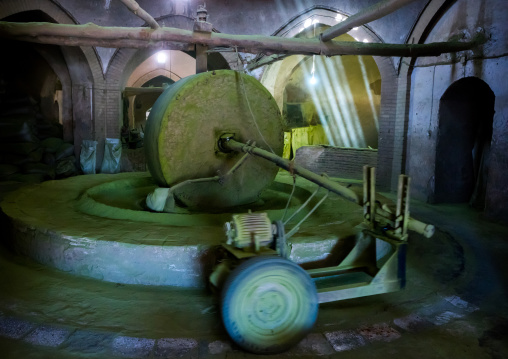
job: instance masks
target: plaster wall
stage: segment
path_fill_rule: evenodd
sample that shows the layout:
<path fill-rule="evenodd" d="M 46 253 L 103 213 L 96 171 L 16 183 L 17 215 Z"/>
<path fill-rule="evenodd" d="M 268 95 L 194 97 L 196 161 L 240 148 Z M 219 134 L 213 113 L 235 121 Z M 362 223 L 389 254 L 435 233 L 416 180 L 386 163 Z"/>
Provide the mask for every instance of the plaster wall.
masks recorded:
<path fill-rule="evenodd" d="M 408 150 L 408 173 L 412 178 L 412 193 L 414 197 L 432 202 L 435 189 L 435 182 L 436 149 L 439 125 L 439 107 L 441 98 L 450 85 L 462 78 L 475 77 L 485 82 L 495 94 L 495 112 L 493 122 L 493 130 L 487 187 L 485 214 L 494 219 L 508 219 L 508 210 L 505 204 L 508 200 L 508 90 L 506 86 L 506 79 L 508 75 L 508 42 L 506 18 L 508 18 L 508 8 L 503 0 L 461 0 L 453 4 L 432 28 L 425 42 L 444 41 L 455 35 L 471 36 L 481 25 L 491 39 L 480 51 L 443 55 L 438 58 L 423 58 L 416 61 L 411 77 L 411 100 L 409 113 Z"/>

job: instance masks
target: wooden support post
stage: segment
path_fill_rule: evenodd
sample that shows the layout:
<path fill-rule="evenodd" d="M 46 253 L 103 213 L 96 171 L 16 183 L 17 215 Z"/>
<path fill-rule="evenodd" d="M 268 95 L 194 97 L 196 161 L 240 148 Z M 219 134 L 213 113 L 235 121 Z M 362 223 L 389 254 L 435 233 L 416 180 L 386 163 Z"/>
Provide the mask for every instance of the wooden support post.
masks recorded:
<path fill-rule="evenodd" d="M 401 239 L 406 240 L 407 236 L 409 217 L 410 181 L 410 177 L 400 174 L 398 184 L 398 189 L 397 204 L 395 216 L 395 229 L 401 237 Z"/>
<path fill-rule="evenodd" d="M 208 22 L 208 16 L 207 11 L 204 5 L 199 5 L 197 11 L 196 17 L 193 30 L 197 37 L 207 39 L 211 38 L 213 28 L 211 23 Z M 205 43 L 196 42 L 195 46 L 196 58 L 196 73 L 200 73 L 208 71 L 207 58 L 207 53 L 208 47 Z"/>
<path fill-rule="evenodd" d="M 196 73 L 199 73 L 206 72 L 208 67 L 207 66 L 207 52 L 208 48 L 206 45 L 196 44 L 195 49 L 196 47 Z"/>
<path fill-rule="evenodd" d="M 371 229 L 374 229 L 375 225 L 376 209 L 375 178 L 375 167 L 365 166 L 363 168 L 363 197 L 364 215 L 364 219 L 368 222 Z"/>

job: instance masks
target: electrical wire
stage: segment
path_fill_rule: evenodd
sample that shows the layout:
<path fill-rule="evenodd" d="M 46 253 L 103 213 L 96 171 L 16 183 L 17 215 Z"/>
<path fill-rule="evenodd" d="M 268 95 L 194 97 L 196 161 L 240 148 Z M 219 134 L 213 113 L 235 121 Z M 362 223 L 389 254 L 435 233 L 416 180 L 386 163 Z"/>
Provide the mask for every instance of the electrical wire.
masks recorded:
<path fill-rule="evenodd" d="M 293 196 L 295 190 L 296 184 L 296 175 L 293 175 L 293 185 L 292 190 L 287 202 L 283 215 L 281 219 L 282 222 L 284 222 L 284 219 L 287 213 L 288 208 Z"/>
<path fill-rule="evenodd" d="M 266 140 L 259 127 L 250 105 L 250 101 L 249 101 L 245 87 L 244 80 L 242 74 L 245 71 L 241 71 L 240 73 L 240 77 L 242 88 L 246 101 L 249 111 L 251 115 L 256 128 L 261 138 L 266 145 L 273 154 L 275 154 L 274 150 L 272 148 Z M 237 56 L 237 61 L 239 61 L 240 60 L 238 52 L 236 45 L 235 48 Z"/>

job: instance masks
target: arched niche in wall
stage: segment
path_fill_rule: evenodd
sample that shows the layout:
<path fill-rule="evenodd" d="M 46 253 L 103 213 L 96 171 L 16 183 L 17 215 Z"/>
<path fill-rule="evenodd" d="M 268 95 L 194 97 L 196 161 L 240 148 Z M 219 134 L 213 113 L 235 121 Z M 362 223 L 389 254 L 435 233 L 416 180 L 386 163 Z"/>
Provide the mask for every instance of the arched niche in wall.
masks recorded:
<path fill-rule="evenodd" d="M 9 133 L 2 133 L 2 141 L 11 143 L 6 153 L 2 150 L 1 161 L 9 161 L 18 166 L 21 174 L 20 180 L 41 180 L 58 177 L 64 177 L 75 172 L 74 166 L 78 164 L 76 156 L 79 152 L 82 137 L 90 137 L 93 132 L 92 109 L 92 93 L 93 76 L 86 58 L 80 48 L 59 47 L 55 45 L 39 44 L 17 41 L 3 41 L 1 50 L 8 55 L 0 58 L 0 75 L 6 99 L 2 101 L 3 115 L 10 113 L 10 117 L 2 117 L 0 121 L 9 123 Z M 16 5 L 2 8 L 0 15 L 9 14 L 1 20 L 13 22 L 43 22 L 56 23 L 54 16 L 59 20 L 63 20 L 58 9 L 46 8 L 41 1 L 40 9 L 27 10 L 28 6 L 19 11 Z M 14 129 L 18 129 L 20 133 L 8 139 Z M 6 113 L 6 107 L 11 107 Z M 67 143 L 74 143 L 73 147 Z M 43 8 L 51 14 L 46 13 Z"/>
<path fill-rule="evenodd" d="M 175 82 L 182 78 L 195 74 L 196 62 L 194 58 L 185 52 L 174 50 L 162 50 L 152 54 L 138 65 L 131 74 L 126 83 L 126 87 L 163 87 Z M 150 109 L 161 93 L 146 94 L 131 96 L 128 99 L 127 113 L 124 113 L 124 124 L 131 128 L 144 128 L 144 121 L 147 117 L 143 116 L 143 111 Z"/>
<path fill-rule="evenodd" d="M 120 127 L 125 123 L 132 123 L 133 117 L 132 111 L 134 99 L 132 95 L 128 101 L 128 107 L 124 101 L 119 101 L 118 95 L 122 93 L 126 87 L 139 87 L 146 82 L 155 77 L 162 75 L 167 77 L 174 81 L 190 75 L 195 74 L 195 51 L 190 51 L 143 49 L 139 50 L 129 49 L 121 49 L 115 53 L 108 70 L 106 77 L 111 91 L 107 91 L 107 98 L 108 116 L 114 117 L 112 121 L 108 121 L 108 125 L 106 129 L 107 134 L 111 137 L 115 133 L 120 134 Z M 230 69 L 229 65 L 225 58 L 219 53 L 211 53 L 208 57 L 208 71 L 219 69 Z M 166 54 L 166 62 L 159 63 L 157 58 L 159 54 Z"/>
<path fill-rule="evenodd" d="M 36 109 L 39 122 L 45 122 L 47 126 L 52 125 L 63 124 L 63 106 L 71 107 L 70 98 L 70 77 L 65 60 L 59 46 L 35 44 L 18 41 L 3 41 L 2 46 L 2 51 L 10 56 L 0 57 L 1 78 L 5 83 L 6 91 L 9 96 L 26 96 L 36 103 Z M 29 22 L 34 21 L 55 22 L 52 18 L 39 10 L 17 13 L 6 17 L 1 21 L 20 22 Z M 73 124 L 68 122 L 70 117 L 66 116 L 66 132 L 70 132 L 70 139 L 72 139 L 72 132 L 68 130 Z M 63 129 L 55 129 L 54 135 L 63 138 Z M 64 104 L 63 84 L 66 88 Z"/>
<path fill-rule="evenodd" d="M 481 79 L 474 77 L 467 77 L 454 82 L 445 92 L 439 101 L 439 120 L 436 153 L 435 184 L 434 203 L 463 203 L 468 202 L 480 209 L 484 209 L 488 173 L 490 148 L 492 137 L 495 95 L 488 85 Z"/>
<path fill-rule="evenodd" d="M 371 56 L 338 56 L 334 57 L 316 56 L 306 56 L 295 66 L 286 83 L 284 90 L 283 114 L 286 122 L 290 128 L 314 125 L 322 125 L 325 137 L 312 144 L 328 144 L 340 147 L 364 148 L 368 147 L 377 148 L 378 142 L 378 122 L 380 102 L 381 76 L 375 62 Z M 348 35 L 342 35 L 340 41 L 353 41 L 354 39 Z"/>
<path fill-rule="evenodd" d="M 306 145 L 324 144 L 341 147 L 364 148 L 377 148 L 381 97 L 381 74 L 375 58 L 371 56 L 338 56 L 330 57 L 293 55 L 267 67 L 263 74 L 261 81 L 273 94 L 282 111 L 286 125 L 286 131 L 292 130 L 291 138 L 293 155 L 297 148 Z M 283 36 L 302 37 L 314 37 L 332 25 L 342 20 L 344 16 L 328 10 L 318 9 L 301 16 L 300 21 L 293 20 L 293 24 L 283 32 Z M 379 41 L 367 28 L 356 28 L 348 34 L 341 35 L 336 41 Z"/>
<path fill-rule="evenodd" d="M 148 93 L 135 96 L 133 102 L 133 111 L 132 128 L 141 128 L 142 131 L 144 131 L 146 121 L 148 117 L 148 113 L 160 95 L 160 93 Z M 149 88 L 150 87 L 165 87 L 169 86 L 175 82 L 175 81 L 165 76 L 161 75 L 156 77 L 155 77 L 144 83 L 141 87 Z"/>
<path fill-rule="evenodd" d="M 57 95 L 60 115 L 63 126 L 63 136 L 65 141 L 74 142 L 76 155 L 79 152 L 82 138 L 93 139 L 95 130 L 93 87 L 102 80 L 102 75 L 97 57 L 92 47 L 73 47 L 38 44 L 25 44 L 40 54 L 58 77 L 61 84 L 61 95 Z M 42 0 L 35 2 L 7 2 L 0 7 L 0 17 L 4 20 L 27 22 L 27 21 L 60 23 L 65 24 L 75 24 L 76 22 L 66 10 L 59 4 L 49 0 Z M 16 55 L 16 51 L 9 51 L 11 59 Z M 3 51 L 7 51 L 4 46 Z"/>

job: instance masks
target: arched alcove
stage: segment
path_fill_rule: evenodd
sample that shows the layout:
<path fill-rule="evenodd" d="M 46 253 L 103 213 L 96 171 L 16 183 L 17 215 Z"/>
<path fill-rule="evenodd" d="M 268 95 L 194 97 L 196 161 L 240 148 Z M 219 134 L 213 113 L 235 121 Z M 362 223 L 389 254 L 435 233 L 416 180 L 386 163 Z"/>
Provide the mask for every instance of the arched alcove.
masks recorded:
<path fill-rule="evenodd" d="M 439 122 L 436 152 L 435 183 L 434 202 L 439 203 L 461 203 L 470 202 L 476 207 L 481 209 L 485 208 L 485 196 L 488 172 L 489 155 L 492 135 L 495 95 L 488 85 L 480 79 L 475 77 L 467 77 L 457 81 L 450 86 L 440 99 L 439 114 Z"/>
<path fill-rule="evenodd" d="M 140 128 L 143 132 L 145 127 L 145 123 L 147 119 L 147 113 L 152 107 L 160 95 L 160 93 L 147 93 L 138 95 L 133 98 L 133 109 L 132 128 Z M 141 87 L 166 87 L 170 85 L 175 82 L 175 81 L 165 76 L 160 75 L 144 83 Z"/>
<path fill-rule="evenodd" d="M 88 139 L 95 138 L 98 127 L 95 122 L 95 117 L 100 107 L 95 105 L 94 87 L 101 84 L 103 79 L 97 56 L 92 47 L 78 47 L 56 46 L 41 44 L 26 44 L 43 57 L 48 64 L 58 77 L 61 86 L 60 93 L 56 96 L 63 127 L 63 137 L 65 141 L 74 142 L 75 154 L 79 153 L 82 139 Z M 47 22 L 65 24 L 72 24 L 76 23 L 72 15 L 63 9 L 61 5 L 49 0 L 42 0 L 35 2 L 6 2 L 0 9 L 0 19 L 18 22 Z M 8 51 L 3 45 L 3 51 L 14 55 L 16 51 Z"/>
<path fill-rule="evenodd" d="M 271 92 L 281 109 L 286 124 L 286 158 L 290 152 L 294 155 L 299 147 L 311 145 L 330 145 L 343 148 L 378 148 L 379 121 L 381 109 L 381 93 L 382 75 L 377 63 L 382 61 L 386 79 L 394 75 L 388 72 L 384 59 L 367 56 L 314 56 L 292 55 L 265 68 L 261 81 Z M 299 21 L 294 20 L 280 31 L 282 36 L 312 38 L 346 17 L 338 13 L 323 9 L 314 9 L 309 12 L 301 15 Z M 367 28 L 361 27 L 350 31 L 350 33 L 339 36 L 335 41 L 355 41 L 376 42 L 380 40 Z M 291 142 L 291 152 L 287 148 Z"/>
<path fill-rule="evenodd" d="M 0 58 L 0 79 L 2 83 L 2 123 L 10 129 L 3 134 L 2 142 L 15 143 L 4 147 L 1 160 L 17 166 L 19 175 L 16 180 L 36 181 L 50 178 L 63 177 L 76 173 L 77 160 L 75 155 L 79 152 L 82 137 L 90 138 L 93 132 L 92 91 L 94 78 L 84 53 L 77 47 L 66 47 L 17 41 L 3 41 L 1 50 L 10 55 Z M 40 9 L 21 8 L 22 12 L 14 6 L 0 11 L 0 15 L 9 14 L 1 20 L 12 22 L 42 22 L 57 23 L 53 15 L 59 15 L 57 11 L 51 11 L 51 6 L 47 9 L 50 14 Z M 20 130 L 16 135 L 15 130 Z"/>
<path fill-rule="evenodd" d="M 299 56 L 300 60 L 290 74 L 284 87 L 283 102 L 283 114 L 289 128 L 322 125 L 321 135 L 314 134 L 311 144 L 327 144 L 340 147 L 365 148 L 378 148 L 378 138 L 381 85 L 381 76 L 374 59 L 370 56 L 337 56 L 333 57 L 317 56 Z M 341 35 L 338 40 L 343 41 L 355 41 L 351 35 Z M 322 32 L 327 26 L 320 26 L 317 32 Z M 321 127 L 313 128 L 314 132 Z"/>
<path fill-rule="evenodd" d="M 69 112 L 72 108 L 70 89 L 70 77 L 65 60 L 59 46 L 35 44 L 17 41 L 6 41 L 2 43 L 2 50 L 10 56 L 3 56 L 0 60 L 2 71 L 1 78 L 6 84 L 7 91 L 12 94 L 30 97 L 36 104 L 39 118 L 45 122 L 63 125 L 65 112 L 65 136 L 67 140 L 72 140 L 72 117 Z M 1 21 L 20 22 L 27 22 L 36 21 L 55 22 L 51 17 L 39 10 L 33 10 L 17 13 L 6 17 Z"/>
<path fill-rule="evenodd" d="M 132 109 L 133 101 L 133 96 L 129 101 L 129 106 L 127 107 L 124 102 L 119 100 L 125 87 L 141 87 L 144 83 L 157 76 L 162 75 L 167 77 L 174 81 L 195 73 L 195 53 L 192 51 L 141 49 L 139 50 L 129 49 L 121 49 L 115 53 L 106 75 L 108 86 L 108 90 L 106 94 L 108 113 L 108 119 L 106 128 L 106 132 L 109 137 L 120 135 L 120 128 L 124 122 L 130 122 L 126 118 L 132 119 L 132 114 L 125 113 L 126 109 Z M 219 69 L 229 69 L 228 63 L 220 53 L 211 53 L 208 57 L 208 71 Z M 168 62 L 163 63 L 158 63 L 157 56 L 161 53 L 166 53 Z"/>
<path fill-rule="evenodd" d="M 153 54 L 140 63 L 132 72 L 126 82 L 126 87 L 164 87 L 173 83 L 182 78 L 195 74 L 196 61 L 193 57 L 183 51 L 171 50 L 161 50 Z M 151 108 L 160 95 L 160 92 L 155 92 L 131 96 L 127 99 L 128 105 L 124 110 L 124 121 L 123 125 L 133 129 L 141 129 L 143 132 L 145 118 L 144 113 Z"/>

